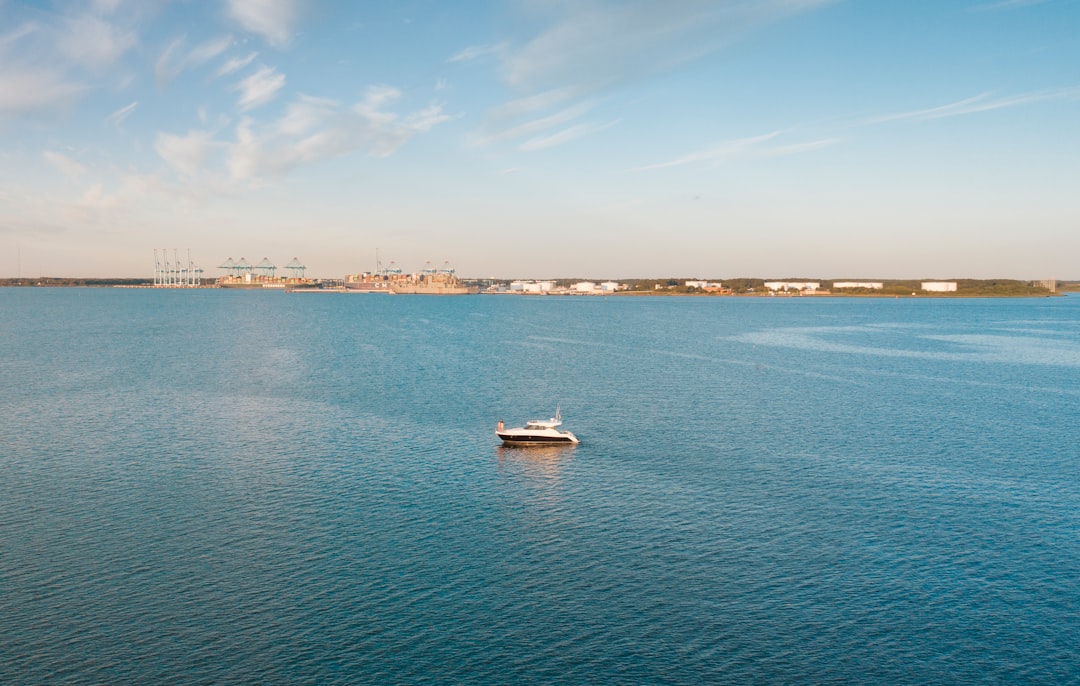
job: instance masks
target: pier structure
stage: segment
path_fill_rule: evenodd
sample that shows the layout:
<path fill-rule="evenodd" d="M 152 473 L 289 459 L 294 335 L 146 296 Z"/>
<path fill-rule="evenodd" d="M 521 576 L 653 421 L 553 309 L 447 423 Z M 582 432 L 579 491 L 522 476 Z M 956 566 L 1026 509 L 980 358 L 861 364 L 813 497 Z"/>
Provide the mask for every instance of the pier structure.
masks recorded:
<path fill-rule="evenodd" d="M 170 261 L 168 248 L 162 248 L 159 258 L 158 249 L 154 248 L 154 259 L 155 263 L 153 285 L 157 287 L 176 288 L 197 287 L 201 285 L 201 278 L 204 270 L 195 265 L 192 259 L 190 249 L 187 250 L 187 262 L 182 262 L 177 248 L 173 248 L 173 259 Z"/>
<path fill-rule="evenodd" d="M 265 256 L 259 263 L 252 268 L 253 272 L 260 276 L 270 278 L 268 279 L 273 279 L 276 273 L 276 266 Z"/>
<path fill-rule="evenodd" d="M 290 270 L 292 279 L 303 279 L 306 268 L 296 256 L 285 266 L 285 270 Z"/>
<path fill-rule="evenodd" d="M 235 275 L 237 267 L 235 262 L 230 256 L 225 262 L 221 264 L 218 268 L 224 270 L 231 275 Z"/>
<path fill-rule="evenodd" d="M 311 286 L 314 282 L 305 276 L 306 266 L 295 256 L 285 268 L 289 273 L 288 277 L 276 275 L 278 267 L 266 256 L 254 265 L 243 257 L 236 261 L 230 257 L 218 267 L 227 273 L 216 281 L 217 286 L 223 288 L 248 288 L 279 289 Z"/>

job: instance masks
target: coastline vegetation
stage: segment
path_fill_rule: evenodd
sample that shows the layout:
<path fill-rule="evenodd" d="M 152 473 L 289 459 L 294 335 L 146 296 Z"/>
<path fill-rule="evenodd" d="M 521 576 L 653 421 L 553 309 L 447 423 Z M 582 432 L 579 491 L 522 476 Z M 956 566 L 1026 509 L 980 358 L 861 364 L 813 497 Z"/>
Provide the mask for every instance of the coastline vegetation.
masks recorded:
<path fill-rule="evenodd" d="M 152 285 L 154 280 L 147 278 L 88 278 L 48 277 L 43 277 L 4 278 L 0 279 L 0 287 L 99 287 Z"/>

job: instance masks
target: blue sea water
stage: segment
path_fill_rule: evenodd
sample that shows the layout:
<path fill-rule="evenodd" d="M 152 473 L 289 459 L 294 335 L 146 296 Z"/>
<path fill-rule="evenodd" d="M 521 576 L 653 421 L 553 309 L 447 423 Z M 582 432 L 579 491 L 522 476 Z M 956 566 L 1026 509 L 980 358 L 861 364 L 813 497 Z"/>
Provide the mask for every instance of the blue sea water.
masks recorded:
<path fill-rule="evenodd" d="M 1080 298 L 1000 299 L 430 297 L 103 289 L 0 289 L 0 683 L 780 683 L 1080 683 Z M 525 451 L 498 447 L 493 425 L 549 416 L 557 405 L 581 446 Z"/>

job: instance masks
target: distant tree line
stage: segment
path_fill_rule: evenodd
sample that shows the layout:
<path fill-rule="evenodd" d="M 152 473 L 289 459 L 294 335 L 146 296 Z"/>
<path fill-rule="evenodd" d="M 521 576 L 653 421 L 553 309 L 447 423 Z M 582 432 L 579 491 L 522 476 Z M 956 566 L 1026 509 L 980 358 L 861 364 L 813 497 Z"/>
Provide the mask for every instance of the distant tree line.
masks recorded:
<path fill-rule="evenodd" d="M 95 287 L 152 285 L 153 280 L 146 278 L 76 278 L 54 277 L 37 277 L 35 278 L 8 278 L 0 279 L 0 287 L 13 287 L 17 286 L 36 287 Z"/>

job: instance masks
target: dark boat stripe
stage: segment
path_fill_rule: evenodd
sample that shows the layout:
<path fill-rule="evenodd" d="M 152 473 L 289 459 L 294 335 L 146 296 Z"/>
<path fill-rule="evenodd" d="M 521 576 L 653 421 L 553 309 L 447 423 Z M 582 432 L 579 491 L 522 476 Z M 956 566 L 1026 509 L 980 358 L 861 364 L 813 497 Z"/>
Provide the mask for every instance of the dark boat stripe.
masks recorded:
<path fill-rule="evenodd" d="M 555 437 L 515 436 L 500 435 L 500 438 L 505 442 L 523 442 L 536 443 L 554 443 L 571 442 L 571 439 L 563 436 Z"/>

